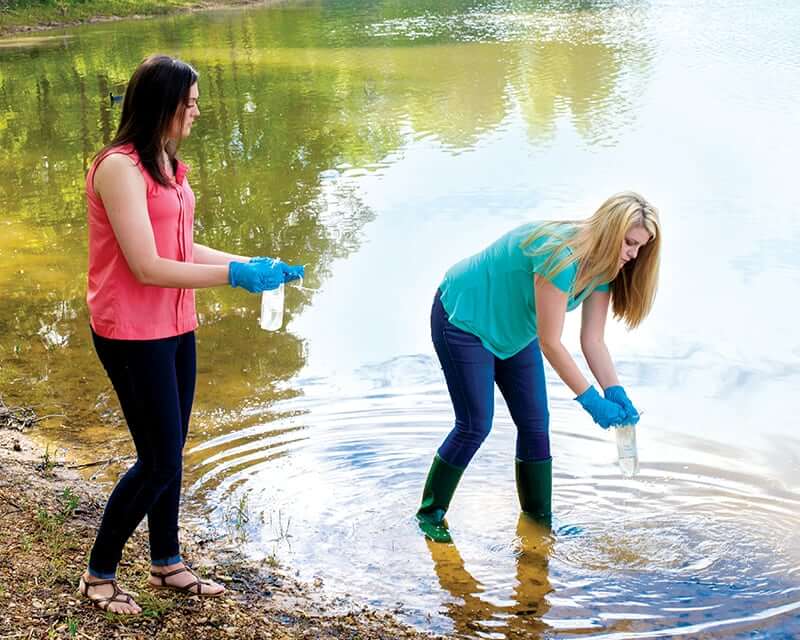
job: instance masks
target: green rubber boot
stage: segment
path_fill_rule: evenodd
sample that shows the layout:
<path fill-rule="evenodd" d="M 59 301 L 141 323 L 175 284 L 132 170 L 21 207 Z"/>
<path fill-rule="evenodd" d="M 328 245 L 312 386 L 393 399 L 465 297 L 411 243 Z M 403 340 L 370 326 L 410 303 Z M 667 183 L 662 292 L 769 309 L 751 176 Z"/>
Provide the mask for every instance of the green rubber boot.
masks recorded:
<path fill-rule="evenodd" d="M 518 459 L 515 460 L 517 490 L 522 511 L 536 520 L 545 524 L 550 524 L 552 516 L 551 509 L 552 487 L 552 457 L 544 460 L 529 462 L 522 461 Z"/>
<path fill-rule="evenodd" d="M 465 469 L 447 463 L 436 454 L 431 465 L 424 488 L 421 505 L 416 515 L 420 528 L 427 538 L 435 542 L 448 543 L 452 541 L 444 517 L 456 488 Z"/>

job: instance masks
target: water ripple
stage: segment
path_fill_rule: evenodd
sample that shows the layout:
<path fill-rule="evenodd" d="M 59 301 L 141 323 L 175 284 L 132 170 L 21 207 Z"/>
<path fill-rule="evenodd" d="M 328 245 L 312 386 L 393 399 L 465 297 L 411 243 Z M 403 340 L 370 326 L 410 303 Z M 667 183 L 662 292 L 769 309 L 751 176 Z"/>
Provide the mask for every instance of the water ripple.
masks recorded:
<path fill-rule="evenodd" d="M 694 439 L 690 445 L 712 453 L 705 462 L 687 464 L 688 455 L 680 447 L 642 461 L 642 474 L 633 481 L 620 476 L 611 457 L 598 459 L 597 452 L 612 450 L 605 433 L 573 427 L 575 408 L 557 393 L 553 399 L 554 502 L 557 522 L 554 535 L 519 516 L 513 480 L 513 425 L 499 399 L 495 430 L 464 476 L 448 516 L 456 545 L 434 545 L 421 539 L 412 517 L 432 454 L 452 423 L 451 409 L 436 362 L 428 356 L 410 356 L 363 367 L 349 375 L 303 380 L 304 395 L 252 413 L 255 423 L 238 433 L 218 437 L 191 450 L 188 459 L 194 481 L 190 494 L 207 506 L 208 521 L 219 530 L 230 526 L 231 505 L 245 505 L 248 516 L 240 531 L 246 552 L 256 558 L 274 555 L 288 562 L 307 578 L 321 578 L 331 592 L 359 597 L 379 606 L 398 610 L 403 618 L 426 629 L 451 632 L 458 637 L 514 638 L 557 631 L 558 637 L 638 638 L 678 636 L 722 628 L 732 638 L 755 625 L 772 624 L 783 630 L 799 630 L 791 615 L 800 605 L 800 498 L 743 466 L 731 471 L 723 461 L 743 455 L 735 445 L 720 447 Z M 649 428 L 648 438 L 667 437 Z"/>

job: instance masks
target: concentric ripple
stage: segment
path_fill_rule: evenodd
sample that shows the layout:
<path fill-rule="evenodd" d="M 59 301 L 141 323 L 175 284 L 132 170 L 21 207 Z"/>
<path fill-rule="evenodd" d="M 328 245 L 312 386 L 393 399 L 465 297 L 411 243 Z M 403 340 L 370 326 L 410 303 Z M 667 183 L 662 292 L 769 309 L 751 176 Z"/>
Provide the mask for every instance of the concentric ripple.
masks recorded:
<path fill-rule="evenodd" d="M 345 378 L 298 380 L 305 395 L 248 415 L 249 426 L 202 444 L 190 452 L 193 497 L 207 505 L 209 521 L 218 531 L 230 534 L 253 558 L 277 557 L 337 595 L 391 609 L 419 627 L 470 638 L 565 637 L 645 638 L 709 633 L 728 638 L 767 628 L 786 634 L 800 632 L 800 516 L 797 496 L 742 464 L 732 473 L 730 461 L 743 453 L 708 441 L 702 462 L 684 463 L 697 457 L 696 439 L 691 452 L 675 446 L 676 437 L 651 424 L 640 430 L 641 473 L 634 481 L 622 478 L 615 466 L 613 441 L 604 432 L 592 430 L 567 397 L 552 397 L 556 534 L 552 534 L 519 515 L 513 479 L 514 428 L 499 397 L 494 431 L 471 465 L 458 490 L 449 517 L 455 545 L 427 544 L 417 531 L 413 516 L 430 459 L 451 424 L 451 408 L 439 370 L 431 358 L 418 355 L 364 368 Z"/>

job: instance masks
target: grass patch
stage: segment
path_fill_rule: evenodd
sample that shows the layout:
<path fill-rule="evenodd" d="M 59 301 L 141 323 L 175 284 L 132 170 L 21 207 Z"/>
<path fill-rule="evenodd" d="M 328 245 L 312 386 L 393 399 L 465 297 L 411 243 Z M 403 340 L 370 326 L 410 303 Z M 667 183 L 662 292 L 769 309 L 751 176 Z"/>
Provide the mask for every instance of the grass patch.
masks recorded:
<path fill-rule="evenodd" d="M 228 507 L 224 513 L 224 522 L 232 541 L 239 543 L 246 543 L 249 539 L 249 535 L 247 526 L 251 519 L 248 495 L 242 491 L 237 499 L 230 498 Z"/>
<path fill-rule="evenodd" d="M 41 578 L 44 583 L 50 585 L 61 583 L 69 583 L 72 578 L 72 569 L 67 559 L 81 549 L 81 542 L 77 537 L 71 527 L 67 526 L 67 521 L 72 518 L 79 503 L 77 496 L 67 487 L 58 497 L 56 510 L 49 510 L 41 507 L 37 510 L 34 522 L 35 526 L 32 535 L 23 537 L 23 549 L 30 549 L 36 542 L 43 547 L 45 564 L 41 573 Z"/>

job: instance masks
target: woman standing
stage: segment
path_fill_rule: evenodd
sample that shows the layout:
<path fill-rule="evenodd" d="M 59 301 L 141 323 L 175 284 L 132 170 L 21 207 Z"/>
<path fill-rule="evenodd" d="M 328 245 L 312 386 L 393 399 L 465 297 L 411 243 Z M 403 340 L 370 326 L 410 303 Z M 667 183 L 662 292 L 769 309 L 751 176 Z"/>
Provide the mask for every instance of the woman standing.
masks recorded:
<path fill-rule="evenodd" d="M 446 274 L 435 296 L 431 318 L 432 340 L 443 370 L 455 412 L 455 425 L 433 459 L 417 516 L 422 531 L 432 540 L 445 543 L 451 540 L 444 517 L 462 474 L 490 430 L 493 418 L 495 382 L 503 395 L 517 429 L 516 480 L 522 511 L 548 523 L 551 515 L 552 463 L 549 442 L 549 421 L 542 353 L 596 423 L 603 427 L 638 422 L 638 413 L 619 382 L 603 337 L 608 307 L 631 328 L 637 327 L 651 309 L 656 294 L 660 249 L 660 228 L 657 210 L 637 193 L 627 192 L 611 196 L 588 220 L 527 223 L 507 233 L 483 251 L 454 265 Z M 604 391 L 604 397 L 588 382 L 561 341 L 565 314 L 582 304 L 581 347 L 592 373 Z"/>
<path fill-rule="evenodd" d="M 189 135 L 199 112 L 198 73 L 188 64 L 167 56 L 151 56 L 142 62 L 131 77 L 124 98 L 119 128 L 112 142 L 97 155 L 86 179 L 89 231 L 88 305 L 94 346 L 116 392 L 136 448 L 137 459 L 111 492 L 90 556 L 88 569 L 80 579 L 80 592 L 101 609 L 128 615 L 142 612 L 131 595 L 120 589 L 114 576 L 126 542 L 146 515 L 148 520 L 151 561 L 151 586 L 176 589 L 201 596 L 219 596 L 225 591 L 221 585 L 198 578 L 181 559 L 178 537 L 178 509 L 181 489 L 182 451 L 188 429 L 196 377 L 194 289 L 221 285 L 240 286 L 253 293 L 268 290 L 301 276 L 303 267 L 291 267 L 278 260 L 231 255 L 193 242 L 195 198 L 186 177 L 188 168 L 175 155 L 180 142 Z"/>

